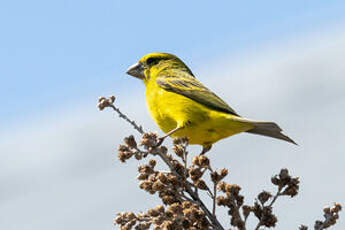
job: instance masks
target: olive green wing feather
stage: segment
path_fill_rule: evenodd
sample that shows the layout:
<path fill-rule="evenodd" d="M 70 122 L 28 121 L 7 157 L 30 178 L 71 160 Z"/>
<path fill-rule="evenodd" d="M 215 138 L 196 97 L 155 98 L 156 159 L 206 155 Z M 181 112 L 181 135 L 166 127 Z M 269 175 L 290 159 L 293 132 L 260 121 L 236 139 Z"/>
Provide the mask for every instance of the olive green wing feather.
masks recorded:
<path fill-rule="evenodd" d="M 176 76 L 178 74 L 174 73 L 175 76 L 168 75 L 167 74 L 161 75 L 156 77 L 156 83 L 162 88 L 167 91 L 176 93 L 182 95 L 203 105 L 211 109 L 230 114 L 237 116 L 239 116 L 235 111 L 220 98 L 201 83 L 192 75 L 188 75 L 184 72 L 181 76 Z"/>

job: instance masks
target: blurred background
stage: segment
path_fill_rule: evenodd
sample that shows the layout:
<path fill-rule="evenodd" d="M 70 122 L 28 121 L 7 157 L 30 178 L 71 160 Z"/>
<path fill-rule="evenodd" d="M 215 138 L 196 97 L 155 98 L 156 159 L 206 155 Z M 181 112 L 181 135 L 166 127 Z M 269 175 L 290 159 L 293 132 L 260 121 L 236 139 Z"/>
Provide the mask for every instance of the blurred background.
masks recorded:
<path fill-rule="evenodd" d="M 246 134 L 241 134 L 218 142 L 209 154 L 215 168 L 227 167 L 231 170 L 227 182 L 240 184 L 247 203 L 251 204 L 259 191 L 274 189 L 269 179 L 284 166 L 301 179 L 300 194 L 294 199 L 281 198 L 275 207 L 279 229 L 297 229 L 301 222 L 312 227 L 316 219 L 322 219 L 322 207 L 336 201 L 345 204 L 345 185 L 343 180 L 345 169 L 344 139 L 345 135 L 345 1 L 252 1 L 248 2 L 230 1 L 205 2 L 197 1 L 104 1 L 42 1 L 17 1 L 0 2 L 0 103 L 0 229 L 8 230 L 27 229 L 118 229 L 112 225 L 115 214 L 121 211 L 143 211 L 158 204 L 157 196 L 151 196 L 137 187 L 135 160 L 122 165 L 117 159 L 117 147 L 126 135 L 137 133 L 109 110 L 99 112 L 96 107 L 98 96 L 114 94 L 117 98 L 116 105 L 148 130 L 162 133 L 150 118 L 146 109 L 143 83 L 126 75 L 125 70 L 142 56 L 151 52 L 167 52 L 175 54 L 184 60 L 198 78 L 233 107 L 240 115 L 254 119 L 275 121 L 298 143 L 298 147 L 277 140 Z M 340 221 L 333 229 L 345 229 L 344 213 L 341 213 Z M 221 222 L 228 226 L 229 220 L 225 214 L 219 214 Z M 191 154 L 199 153 L 200 147 L 191 147 Z"/>

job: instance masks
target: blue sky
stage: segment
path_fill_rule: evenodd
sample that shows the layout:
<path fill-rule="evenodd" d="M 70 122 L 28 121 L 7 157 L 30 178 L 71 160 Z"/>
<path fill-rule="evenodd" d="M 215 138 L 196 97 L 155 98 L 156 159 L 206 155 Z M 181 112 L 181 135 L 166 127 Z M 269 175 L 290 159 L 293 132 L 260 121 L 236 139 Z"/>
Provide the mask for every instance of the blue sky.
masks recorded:
<path fill-rule="evenodd" d="M 124 71 L 129 65 L 144 54 L 155 51 L 174 52 L 195 69 L 220 55 L 232 55 L 247 49 L 252 49 L 277 40 L 292 38 L 304 33 L 344 22 L 345 17 L 344 13 L 345 5 L 344 1 L 253 1 L 249 2 L 227 1 L 208 2 L 198 1 L 176 1 L 164 3 L 156 1 L 35 1 L 2 1 L 0 9 L 0 76 L 2 80 L 0 94 L 2 107 L 0 115 L 3 125 L 7 126 L 20 121 L 26 122 L 28 118 L 39 117 L 42 112 L 61 108 L 75 101 L 86 101 L 105 92 L 122 92 L 132 85 L 140 85 L 140 83 L 127 78 Z"/>
<path fill-rule="evenodd" d="M 322 207 L 335 201 L 345 204 L 345 187 L 341 180 L 344 173 L 345 155 L 341 144 L 345 135 L 345 78 L 345 1 L 339 1 L 216 1 L 170 1 L 1 1 L 0 6 L 0 101 L 2 105 L 0 114 L 0 229 L 16 230 L 21 229 L 117 229 L 111 224 L 116 212 L 127 210 L 140 211 L 159 203 L 158 197 L 150 196 L 137 188 L 136 173 L 137 162 L 131 161 L 124 166 L 117 161 L 116 150 L 124 136 L 134 133 L 127 124 L 113 116 L 110 111 L 99 112 L 96 108 L 97 96 L 115 94 L 119 106 L 147 129 L 162 134 L 148 115 L 144 100 L 144 87 L 141 82 L 126 75 L 125 70 L 142 56 L 150 52 L 164 51 L 174 53 L 183 59 L 202 82 L 224 99 L 240 114 L 251 119 L 275 121 L 294 139 L 299 143 L 299 147 L 268 138 L 242 134 L 217 142 L 210 153 L 215 168 L 230 168 L 230 183 L 241 183 L 246 200 L 250 204 L 262 189 L 271 189 L 270 177 L 284 167 L 301 178 L 301 194 L 294 200 L 281 200 L 277 206 L 278 229 L 296 229 L 301 222 L 312 227 L 315 220 L 322 217 Z M 342 212 L 340 223 L 334 230 L 345 228 Z M 221 223 L 228 223 L 226 215 L 219 214 Z M 197 145 L 189 150 L 193 154 L 201 150 Z"/>

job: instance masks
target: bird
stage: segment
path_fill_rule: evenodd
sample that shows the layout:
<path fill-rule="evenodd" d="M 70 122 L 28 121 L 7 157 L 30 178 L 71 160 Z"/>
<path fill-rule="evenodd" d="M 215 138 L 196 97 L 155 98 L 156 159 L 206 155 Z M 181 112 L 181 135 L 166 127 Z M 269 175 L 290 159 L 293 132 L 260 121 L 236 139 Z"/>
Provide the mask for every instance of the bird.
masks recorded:
<path fill-rule="evenodd" d="M 239 133 L 245 132 L 280 139 L 298 145 L 291 138 L 283 134 L 281 129 L 276 123 L 272 122 L 260 121 L 252 120 L 242 117 L 224 101 L 209 89 L 196 78 L 188 66 L 179 58 L 173 54 L 165 53 L 151 53 L 144 56 L 137 62 L 128 68 L 127 74 L 143 81 L 146 88 L 146 102 L 150 115 L 158 126 L 166 135 L 161 138 L 161 142 L 168 136 L 175 138 L 187 137 L 189 144 L 202 145 L 201 155 L 209 151 L 214 143 L 220 140 Z"/>

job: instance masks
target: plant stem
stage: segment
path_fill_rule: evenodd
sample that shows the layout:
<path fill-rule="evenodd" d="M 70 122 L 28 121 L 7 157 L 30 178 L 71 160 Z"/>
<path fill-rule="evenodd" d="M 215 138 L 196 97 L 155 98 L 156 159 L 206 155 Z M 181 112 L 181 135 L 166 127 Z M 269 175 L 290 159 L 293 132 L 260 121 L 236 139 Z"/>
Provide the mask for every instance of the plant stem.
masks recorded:
<path fill-rule="evenodd" d="M 210 212 L 206 206 L 199 197 L 197 192 L 193 190 L 191 186 L 187 183 L 184 183 L 186 191 L 190 196 L 200 207 L 206 215 L 211 223 L 215 229 L 220 230 L 225 230 L 223 227 L 214 215 Z M 134 120 L 129 119 L 126 115 L 122 113 L 119 109 L 112 104 L 108 106 L 113 109 L 113 110 L 119 114 L 120 118 L 122 118 L 132 125 L 136 131 L 137 130 L 142 136 L 144 133 L 144 131 L 141 125 L 137 125 Z M 175 171 L 172 163 L 166 155 L 159 151 L 157 151 L 157 155 L 167 164 L 170 169 L 175 175 L 175 176 L 180 177 L 180 175 Z"/>
<path fill-rule="evenodd" d="M 132 125 L 134 129 L 136 129 L 142 136 L 144 133 L 144 131 L 141 125 L 137 125 L 135 121 L 134 120 L 130 120 L 126 115 L 119 110 L 120 109 L 116 107 L 112 104 L 108 106 L 113 109 L 113 110 L 119 114 L 119 117 L 125 120 Z"/>
<path fill-rule="evenodd" d="M 275 195 L 270 203 L 267 207 L 272 207 L 273 203 L 274 204 L 277 199 L 281 194 L 282 187 L 278 187 L 277 193 Z M 260 219 L 260 220 L 255 228 L 255 230 L 257 230 L 261 227 L 262 223 L 262 219 Z"/>
<path fill-rule="evenodd" d="M 218 183 L 214 182 L 213 198 L 213 206 L 212 213 L 215 218 L 216 218 L 216 207 L 217 191 L 217 184 Z"/>

